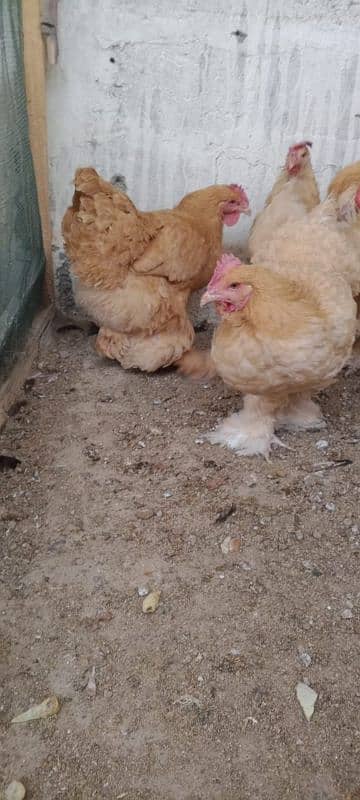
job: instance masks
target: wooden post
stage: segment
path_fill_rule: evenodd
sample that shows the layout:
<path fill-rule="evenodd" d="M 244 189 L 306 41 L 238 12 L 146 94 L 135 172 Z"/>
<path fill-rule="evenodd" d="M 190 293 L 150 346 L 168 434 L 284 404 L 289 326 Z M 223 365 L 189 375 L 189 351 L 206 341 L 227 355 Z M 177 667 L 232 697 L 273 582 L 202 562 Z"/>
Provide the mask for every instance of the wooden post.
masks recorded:
<path fill-rule="evenodd" d="M 46 93 L 45 53 L 43 39 L 41 33 L 41 23 L 40 0 L 22 0 L 23 39 L 25 79 L 29 125 L 30 142 L 34 166 L 42 230 L 43 243 L 46 260 L 45 285 L 44 289 L 46 302 L 52 302 L 54 298 L 54 288 L 52 250 L 52 236 L 49 207 L 48 155 L 47 142 Z"/>

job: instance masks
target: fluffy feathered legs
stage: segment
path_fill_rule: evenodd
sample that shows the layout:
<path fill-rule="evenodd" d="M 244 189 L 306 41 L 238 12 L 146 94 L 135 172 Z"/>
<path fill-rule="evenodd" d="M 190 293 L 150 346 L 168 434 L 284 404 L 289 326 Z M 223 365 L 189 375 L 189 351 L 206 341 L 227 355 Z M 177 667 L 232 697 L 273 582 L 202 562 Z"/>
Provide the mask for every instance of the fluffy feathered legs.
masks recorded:
<path fill-rule="evenodd" d="M 194 336 L 193 328 L 188 320 L 184 320 L 181 328 L 178 322 L 174 329 L 168 328 L 151 336 L 121 334 L 106 328 L 101 328 L 97 336 L 96 349 L 99 354 L 108 358 L 119 361 L 123 369 L 138 369 L 148 372 L 153 372 L 161 368 L 169 366 L 179 359 L 191 346 Z"/>
<path fill-rule="evenodd" d="M 324 427 L 325 423 L 322 417 L 320 406 L 311 399 L 309 395 L 301 394 L 291 396 L 287 404 L 276 412 L 275 429 L 300 430 L 318 430 Z"/>
<path fill-rule="evenodd" d="M 264 397 L 251 395 L 245 395 L 244 400 L 244 408 L 239 413 L 233 414 L 222 422 L 215 431 L 207 435 L 211 442 L 226 445 L 242 455 L 262 455 L 268 458 L 272 444 L 282 444 L 275 435 L 276 411 L 279 405 L 279 401 Z"/>
<path fill-rule="evenodd" d="M 294 430 L 321 429 L 325 424 L 322 418 L 320 407 L 306 395 L 299 394 L 287 400 L 263 396 L 245 395 L 243 411 L 233 414 L 222 422 L 215 431 L 211 432 L 208 437 L 211 442 L 228 446 L 242 455 L 262 455 L 267 459 L 272 446 L 277 445 L 286 446 L 275 436 L 275 430 L 282 428 Z"/>

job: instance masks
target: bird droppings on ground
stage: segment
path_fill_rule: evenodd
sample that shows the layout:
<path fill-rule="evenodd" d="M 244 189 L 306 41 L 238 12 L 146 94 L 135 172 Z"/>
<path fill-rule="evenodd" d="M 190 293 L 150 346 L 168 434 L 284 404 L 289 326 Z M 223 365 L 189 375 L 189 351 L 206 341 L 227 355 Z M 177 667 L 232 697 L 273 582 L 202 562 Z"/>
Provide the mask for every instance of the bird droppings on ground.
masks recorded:
<path fill-rule="evenodd" d="M 292 450 L 275 449 L 270 461 L 241 458 L 227 449 L 195 442 L 221 418 L 240 407 L 240 399 L 220 382 L 193 384 L 169 370 L 150 376 L 128 371 L 98 358 L 92 348 L 92 339 L 79 330 L 57 331 L 31 371 L 34 380 L 2 433 L 0 450 L 22 462 L 1 473 L 0 524 L 2 544 L 1 574 L 0 663 L 2 693 L 0 701 L 0 743 L 3 790 L 16 776 L 25 783 L 28 800 L 112 800 L 123 794 L 127 800 L 270 800 L 345 800 L 360 783 L 359 689 L 358 674 L 360 651 L 359 604 L 360 512 L 358 375 L 344 376 L 320 398 L 327 425 L 328 448 L 322 453 L 315 447 L 320 434 L 280 434 Z M 11 726 L 11 718 L 53 693 L 61 699 L 61 712 L 43 721 Z M 311 723 L 306 723 L 293 687 L 306 679 L 319 695 Z M 143 615 L 141 587 L 163 592 L 156 614 Z M 240 551 L 224 555 L 219 544 L 228 537 L 241 539 Z M 84 691 L 94 666 L 96 695 Z M 325 503 L 334 503 L 335 511 L 327 512 Z M 199 337 L 206 343 L 209 330 Z"/>

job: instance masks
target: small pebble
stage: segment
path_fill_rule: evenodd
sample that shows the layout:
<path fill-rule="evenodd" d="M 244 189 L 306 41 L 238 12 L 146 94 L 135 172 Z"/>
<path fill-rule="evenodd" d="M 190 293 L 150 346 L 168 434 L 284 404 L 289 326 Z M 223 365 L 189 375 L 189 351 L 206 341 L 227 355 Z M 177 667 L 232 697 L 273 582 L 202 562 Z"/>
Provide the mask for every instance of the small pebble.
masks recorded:
<path fill-rule="evenodd" d="M 336 508 L 335 504 L 331 502 L 332 503 L 328 503 L 325 505 L 325 509 L 330 512 L 334 512 L 336 509 Z"/>
<path fill-rule="evenodd" d="M 352 619 L 353 618 L 353 614 L 351 609 L 349 608 L 345 608 L 341 615 L 343 619 L 348 620 Z"/>
<path fill-rule="evenodd" d="M 318 695 L 307 683 L 303 682 L 299 682 L 296 687 L 296 692 L 297 698 L 302 708 L 304 714 L 307 720 L 310 721 L 313 715 L 316 701 L 318 697 Z"/>
<path fill-rule="evenodd" d="M 166 490 L 164 493 L 164 498 L 168 498 L 172 497 L 172 492 L 170 490 Z"/>
<path fill-rule="evenodd" d="M 316 442 L 316 448 L 320 450 L 325 449 L 329 446 L 329 442 L 328 441 L 324 439 L 321 439 Z"/>
<path fill-rule="evenodd" d="M 198 654 L 195 659 L 196 662 L 199 663 L 203 660 L 203 656 L 202 653 L 198 653 Z"/>
<path fill-rule="evenodd" d="M 241 544 L 240 538 L 234 538 L 229 535 L 222 542 L 220 546 L 221 550 L 224 554 L 228 554 L 234 552 L 239 552 Z"/>
<path fill-rule="evenodd" d="M 299 651 L 298 654 L 298 658 L 300 662 L 303 666 L 308 667 L 311 665 L 312 661 L 310 654 L 305 651 Z"/>
<path fill-rule="evenodd" d="M 250 474 L 244 481 L 247 486 L 251 488 L 257 484 L 257 479 L 256 475 L 252 474 Z"/>
<path fill-rule="evenodd" d="M 154 510 L 148 509 L 140 509 L 136 511 L 136 517 L 141 520 L 147 520 L 152 518 L 155 514 Z"/>
<path fill-rule="evenodd" d="M 233 648 L 230 650 L 230 654 L 233 656 L 240 656 L 241 654 L 241 650 L 238 648 Z"/>
<path fill-rule="evenodd" d="M 149 588 L 146 586 L 140 586 L 137 591 L 138 591 L 139 598 L 140 597 L 146 597 L 149 593 Z"/>
<path fill-rule="evenodd" d="M 195 439 L 195 443 L 198 444 L 204 444 L 204 439 L 200 438 L 196 438 L 198 439 Z"/>
<path fill-rule="evenodd" d="M 5 791 L 5 800 L 22 800 L 25 798 L 26 792 L 25 788 L 23 784 L 17 781 L 12 781 L 7 787 Z"/>

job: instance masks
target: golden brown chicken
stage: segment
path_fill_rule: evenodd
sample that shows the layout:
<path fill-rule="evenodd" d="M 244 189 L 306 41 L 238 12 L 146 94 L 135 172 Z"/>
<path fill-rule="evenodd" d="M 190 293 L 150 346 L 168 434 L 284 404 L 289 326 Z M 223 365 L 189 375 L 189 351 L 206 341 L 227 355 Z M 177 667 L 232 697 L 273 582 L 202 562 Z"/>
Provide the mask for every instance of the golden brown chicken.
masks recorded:
<path fill-rule="evenodd" d="M 249 213 L 249 204 L 245 191 L 238 185 L 212 186 L 189 194 L 172 210 L 153 212 L 140 212 L 126 195 L 101 178 L 94 169 L 84 168 L 76 171 L 73 203 L 64 216 L 62 228 L 66 249 L 72 264 L 77 302 L 100 328 L 97 340 L 97 351 L 108 357 L 118 360 L 124 368 L 137 368 L 150 372 L 171 364 L 192 346 L 194 331 L 187 314 L 187 303 L 190 292 L 206 285 L 221 252 L 223 225 L 234 226 L 242 213 Z"/>
<path fill-rule="evenodd" d="M 335 176 L 330 183 L 328 189 L 327 194 L 332 195 L 337 199 L 346 191 L 350 189 L 356 191 L 356 190 L 360 184 L 360 161 L 357 161 L 341 169 Z"/>
<path fill-rule="evenodd" d="M 335 193 L 329 196 L 336 199 L 337 211 L 339 221 L 340 221 L 348 244 L 350 244 L 357 256 L 351 272 L 348 276 L 354 297 L 357 304 L 357 327 L 356 336 L 357 340 L 354 346 L 353 355 L 348 372 L 358 372 L 360 368 L 360 259 L 360 189 L 353 182 L 347 187 L 336 197 Z"/>
<path fill-rule="evenodd" d="M 252 261 L 258 249 L 268 242 L 281 226 L 292 219 L 299 219 L 303 217 L 320 202 L 320 198 L 316 181 L 311 162 L 310 152 L 311 142 L 301 142 L 290 147 L 283 167 L 266 201 L 264 210 L 257 215 L 250 231 L 248 246 L 248 254 Z"/>
<path fill-rule="evenodd" d="M 360 199 L 360 160 L 345 167 L 337 173 L 328 188 L 328 196 L 335 200 L 338 214 L 339 221 L 343 223 L 346 236 L 358 253 L 359 260 L 358 269 L 356 269 L 352 277 L 352 287 L 354 296 L 358 298 L 357 302 L 360 312 Z"/>
<path fill-rule="evenodd" d="M 245 455 L 262 454 L 267 457 L 272 444 L 278 442 L 274 431 L 282 427 L 298 429 L 318 428 L 323 425 L 320 408 L 311 399 L 311 395 L 331 383 L 350 357 L 355 334 L 356 308 L 349 283 L 340 273 L 339 264 L 345 274 L 352 269 L 351 260 L 355 256 L 347 246 L 341 229 L 336 219 L 336 207 L 332 200 L 313 210 L 303 219 L 284 225 L 259 255 L 256 266 L 244 266 L 234 257 L 226 256 L 219 262 L 201 303 L 215 302 L 222 320 L 214 335 L 210 354 L 191 351 L 182 357 L 179 366 L 182 373 L 196 376 L 218 373 L 226 383 L 245 394 L 243 410 L 227 419 L 210 436 L 211 441 L 227 445 Z"/>

